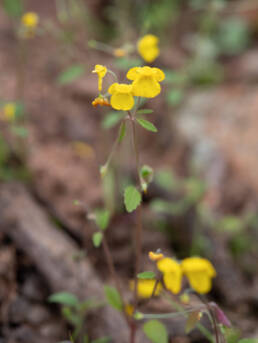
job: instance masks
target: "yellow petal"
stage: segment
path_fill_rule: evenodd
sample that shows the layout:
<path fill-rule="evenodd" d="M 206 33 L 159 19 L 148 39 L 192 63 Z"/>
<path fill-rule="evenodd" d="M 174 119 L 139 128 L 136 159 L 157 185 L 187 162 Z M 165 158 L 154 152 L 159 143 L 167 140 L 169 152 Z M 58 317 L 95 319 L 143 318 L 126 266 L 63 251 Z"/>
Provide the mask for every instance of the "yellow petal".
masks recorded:
<path fill-rule="evenodd" d="M 130 69 L 127 73 L 127 75 L 126 75 L 129 80 L 135 80 L 139 75 L 139 71 L 142 69 L 139 67 L 134 67 Z"/>
<path fill-rule="evenodd" d="M 188 278 L 191 286 L 195 291 L 201 294 L 203 294 L 208 293 L 211 289 L 212 285 L 211 281 L 211 277 L 206 273 L 202 272 L 189 272 L 187 275 Z"/>
<path fill-rule="evenodd" d="M 164 255 L 161 253 L 157 253 L 150 251 L 148 255 L 150 259 L 150 260 L 155 261 L 156 261 L 160 260 L 164 258 Z"/>
<path fill-rule="evenodd" d="M 203 258 L 197 257 L 190 257 L 192 258 L 187 258 L 182 261 L 182 269 L 184 274 L 188 277 L 190 284 L 193 289 L 199 293 L 205 293 L 209 292 L 212 286 L 211 279 L 216 276 L 216 272 L 212 264 L 207 260 Z"/>
<path fill-rule="evenodd" d="M 152 279 L 148 279 L 146 280 L 138 280 L 137 285 L 137 292 L 139 296 L 143 298 L 147 298 L 151 297 L 155 286 L 156 280 Z M 160 283 L 158 283 L 158 284 L 155 291 L 155 296 L 159 295 L 162 289 L 162 287 Z M 134 290 L 134 281 L 131 281 L 130 284 L 130 289 L 133 290 Z"/>
<path fill-rule="evenodd" d="M 176 294 L 181 291 L 182 272 L 180 264 L 178 263 L 174 260 L 170 258 L 163 258 L 157 262 L 157 267 L 164 275 L 164 277 L 163 277 L 166 288 L 172 292 Z"/>
<path fill-rule="evenodd" d="M 116 90 L 116 88 L 118 84 L 119 83 L 114 83 L 109 87 L 108 91 L 110 94 L 114 94 Z"/>
<path fill-rule="evenodd" d="M 196 271 L 204 271 L 211 277 L 215 277 L 216 275 L 216 271 L 211 263 L 211 262 L 206 259 L 198 257 L 189 257 L 191 258 L 187 258 L 182 261 L 182 268 L 184 273 L 186 274 L 190 272 Z"/>
<path fill-rule="evenodd" d="M 154 77 L 156 80 L 156 81 L 160 82 L 164 80 L 165 79 L 165 75 L 163 71 L 161 69 L 157 68 L 152 68 L 154 72 L 155 72 Z"/>
<path fill-rule="evenodd" d="M 164 273 L 164 277 L 163 278 L 166 288 L 172 292 L 172 293 L 176 294 L 180 292 L 181 288 L 182 274 L 181 269 L 178 270 L 174 272 Z"/>
<path fill-rule="evenodd" d="M 146 62 L 150 63 L 152 62 L 159 56 L 160 52 L 159 48 L 157 47 L 150 47 L 152 48 L 144 49 L 139 50 L 139 52 L 142 57 Z"/>
<path fill-rule="evenodd" d="M 118 110 L 122 110 L 126 111 L 131 109 L 134 105 L 134 99 L 132 95 L 131 94 L 115 93 L 111 96 L 110 102 L 111 106 L 115 109 Z"/>
<path fill-rule="evenodd" d="M 37 14 L 33 12 L 28 12 L 23 15 L 21 20 L 23 25 L 29 28 L 33 28 L 37 26 L 39 19 Z"/>
<path fill-rule="evenodd" d="M 156 96 L 160 93 L 161 89 L 161 88 L 158 82 L 154 80 L 155 79 L 151 76 L 149 77 L 142 77 L 138 78 L 134 81 L 133 82 L 132 87 L 133 85 L 133 94 L 136 96 L 144 97 L 148 98 L 152 98 Z"/>
<path fill-rule="evenodd" d="M 178 263 L 174 260 L 170 258 L 167 257 L 162 259 L 157 262 L 157 267 L 162 273 L 173 272 L 179 270 L 180 270 L 180 264 Z"/>
<path fill-rule="evenodd" d="M 107 71 L 107 68 L 105 66 L 101 65 L 99 65 L 97 64 L 92 72 L 95 73 L 97 73 L 99 77 L 103 77 L 102 78 L 106 75 Z"/>
<path fill-rule="evenodd" d="M 138 42 L 137 48 L 139 53 L 144 60 L 150 63 L 155 60 L 158 56 L 160 52 L 160 51 L 157 45 L 158 41 L 158 39 L 156 36 L 149 34 L 141 38 Z"/>

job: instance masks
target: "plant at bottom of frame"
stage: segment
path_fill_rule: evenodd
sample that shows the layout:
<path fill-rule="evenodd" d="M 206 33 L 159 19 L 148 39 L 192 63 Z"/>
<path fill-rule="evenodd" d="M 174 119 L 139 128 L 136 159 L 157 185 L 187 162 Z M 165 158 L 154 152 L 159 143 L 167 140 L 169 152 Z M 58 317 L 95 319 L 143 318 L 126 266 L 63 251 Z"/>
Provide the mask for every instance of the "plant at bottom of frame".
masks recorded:
<path fill-rule="evenodd" d="M 94 299 L 88 299 L 81 302 L 74 294 L 67 292 L 60 292 L 51 295 L 47 300 L 51 303 L 55 303 L 61 305 L 62 314 L 64 318 L 69 324 L 72 328 L 72 332 L 69 338 L 74 342 L 78 342 L 89 343 L 90 341 L 87 332 L 86 317 L 89 312 L 90 311 L 104 305 Z M 91 341 L 91 343 L 104 342 L 109 342 L 109 339 L 104 337 L 98 340 Z"/>

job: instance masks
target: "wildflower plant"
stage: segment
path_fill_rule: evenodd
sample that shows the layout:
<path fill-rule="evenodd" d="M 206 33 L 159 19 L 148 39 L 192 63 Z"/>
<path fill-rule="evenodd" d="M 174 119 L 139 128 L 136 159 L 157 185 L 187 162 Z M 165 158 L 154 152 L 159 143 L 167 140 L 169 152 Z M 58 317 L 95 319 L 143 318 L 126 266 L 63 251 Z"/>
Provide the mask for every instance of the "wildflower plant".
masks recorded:
<path fill-rule="evenodd" d="M 181 261 L 166 256 L 160 251 L 149 253 L 149 258 L 154 264 L 155 271 L 144 271 L 142 264 L 142 238 L 143 234 L 142 211 L 142 195 L 148 191 L 148 187 L 153 178 L 153 169 L 149 166 L 141 164 L 137 132 L 140 127 L 152 133 L 159 131 L 152 122 L 143 118 L 144 113 L 151 113 L 151 110 L 142 108 L 142 102 L 159 95 L 162 90 L 162 82 L 165 78 L 164 72 L 159 68 L 147 66 L 132 67 L 126 72 L 127 83 L 120 83 L 115 73 L 103 65 L 96 65 L 93 71 L 98 77 L 98 97 L 91 102 L 93 106 L 109 106 L 120 113 L 118 117 L 120 124 L 117 136 L 107 161 L 100 168 L 101 177 L 105 178 L 116 149 L 123 140 L 128 130 L 131 137 L 133 148 L 137 178 L 137 184 L 130 184 L 123 191 L 125 210 L 130 213 L 135 211 L 137 220 L 135 227 L 134 238 L 135 255 L 134 278 L 128 283 L 132 293 L 132 298 L 129 302 L 125 299 L 118 275 L 114 265 L 113 257 L 105 236 L 109 223 L 111 214 L 105 209 L 98 209 L 87 217 L 95 221 L 97 230 L 92 236 L 94 247 L 103 247 L 109 269 L 113 278 L 115 287 L 105 286 L 105 291 L 108 303 L 123 314 L 130 330 L 129 342 L 134 343 L 136 339 L 136 332 L 142 325 L 142 319 L 152 319 L 143 325 L 143 330 L 151 341 L 157 342 L 152 336 L 153 328 L 157 326 L 160 335 L 166 331 L 165 327 L 156 319 L 161 318 L 172 318 L 179 315 L 185 315 L 189 318 L 186 327 L 187 333 L 196 326 L 200 327 L 205 331 L 199 322 L 203 313 L 207 313 L 213 325 L 217 343 L 221 333 L 219 326 L 220 320 L 215 309 L 216 306 L 205 301 L 203 295 L 209 292 L 212 287 L 212 280 L 217 275 L 212 263 L 202 257 L 188 257 Z M 187 306 L 176 307 L 174 301 L 173 304 L 177 311 L 167 314 L 145 314 L 137 310 L 141 299 L 148 301 L 155 297 L 167 294 L 178 297 L 178 302 Z M 186 293 L 182 294 L 186 278 L 192 292 L 198 294 L 201 300 L 201 304 L 197 306 L 189 306 L 189 297 Z M 108 73 L 114 76 L 114 82 L 103 88 L 103 80 Z M 212 334 L 206 331 L 206 335 L 213 342 Z M 168 341 L 167 332 L 164 339 L 164 343 Z M 152 57 L 159 52 L 155 51 Z M 138 46 L 142 47 L 143 41 Z"/>

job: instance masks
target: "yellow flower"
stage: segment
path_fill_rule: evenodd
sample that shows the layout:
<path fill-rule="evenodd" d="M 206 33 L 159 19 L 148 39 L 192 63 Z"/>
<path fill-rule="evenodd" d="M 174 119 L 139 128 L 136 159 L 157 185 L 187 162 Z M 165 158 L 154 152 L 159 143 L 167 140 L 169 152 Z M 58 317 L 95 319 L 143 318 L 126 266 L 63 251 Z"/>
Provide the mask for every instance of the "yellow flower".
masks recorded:
<path fill-rule="evenodd" d="M 110 86 L 108 91 L 111 95 L 110 103 L 113 108 L 117 110 L 122 110 L 126 111 L 131 109 L 134 105 L 134 101 L 133 94 L 132 85 L 115 83 Z"/>
<path fill-rule="evenodd" d="M 127 54 L 126 50 L 121 48 L 118 48 L 113 50 L 113 55 L 116 57 L 123 57 Z"/>
<path fill-rule="evenodd" d="M 126 305 L 125 303 L 125 307 L 124 309 L 127 315 L 130 317 L 132 316 L 134 312 L 134 308 L 133 305 L 132 305 L 128 303 Z"/>
<path fill-rule="evenodd" d="M 130 69 L 127 74 L 127 78 L 130 80 L 133 80 L 132 86 L 134 95 L 137 96 L 149 98 L 152 98 L 156 96 L 160 93 L 161 89 L 159 82 L 165 79 L 165 74 L 158 68 L 153 68 L 146 66 L 142 67 L 135 67 Z"/>
<path fill-rule="evenodd" d="M 150 259 L 150 260 L 155 261 L 157 261 L 165 257 L 164 256 L 162 253 L 157 253 L 150 251 L 148 255 Z"/>
<path fill-rule="evenodd" d="M 163 278 L 166 288 L 175 294 L 179 293 L 181 289 L 182 274 L 182 270 L 180 264 L 170 258 L 163 258 L 157 262 L 157 267 L 163 274 Z"/>
<path fill-rule="evenodd" d="M 15 119 L 16 107 L 17 106 L 13 103 L 6 103 L 3 108 L 4 119 L 7 121 L 11 121 Z"/>
<path fill-rule="evenodd" d="M 156 280 L 154 279 L 139 279 L 137 283 L 137 290 L 138 296 L 143 298 L 147 298 L 151 297 L 155 286 Z M 159 295 L 162 289 L 162 286 L 159 282 L 158 284 L 155 291 L 155 296 Z M 134 281 L 131 281 L 130 284 L 130 289 L 133 290 L 134 290 Z"/>
<path fill-rule="evenodd" d="M 212 286 L 211 279 L 216 276 L 216 272 L 214 268 L 211 263 L 207 260 L 203 258 L 197 257 L 190 257 L 192 258 L 187 258 L 182 261 L 182 268 L 183 272 L 187 277 L 189 280 L 191 287 L 197 292 L 201 294 L 210 292 Z"/>
<path fill-rule="evenodd" d="M 27 28 L 31 29 L 35 28 L 38 24 L 39 20 L 39 18 L 37 14 L 33 12 L 28 12 L 24 14 L 21 19 L 22 24 Z"/>
<path fill-rule="evenodd" d="M 138 51 L 141 56 L 146 62 L 150 63 L 152 62 L 159 56 L 160 52 L 158 45 L 159 40 L 158 37 L 155 36 L 151 34 L 147 34 L 149 35 L 146 35 L 139 40 L 137 45 Z"/>
<path fill-rule="evenodd" d="M 102 83 L 103 79 L 105 76 L 107 72 L 107 68 L 105 66 L 101 65 L 99 65 L 97 64 L 92 72 L 93 73 L 97 73 L 98 77 L 98 89 L 100 93 L 102 90 Z"/>

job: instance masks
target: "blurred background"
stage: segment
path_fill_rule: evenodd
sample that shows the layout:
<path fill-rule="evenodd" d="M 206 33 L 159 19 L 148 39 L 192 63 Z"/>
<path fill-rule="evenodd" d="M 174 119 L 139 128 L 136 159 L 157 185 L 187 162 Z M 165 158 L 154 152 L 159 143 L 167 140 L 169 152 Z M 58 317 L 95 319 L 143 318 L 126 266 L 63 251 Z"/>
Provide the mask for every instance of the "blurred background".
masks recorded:
<path fill-rule="evenodd" d="M 135 214 L 126 214 L 122 196 L 125 185 L 136 182 L 134 160 L 129 134 L 117 151 L 105 178 L 101 181 L 98 168 L 105 163 L 117 134 L 120 115 L 108 108 L 92 107 L 91 103 L 98 94 L 96 75 L 92 74 L 95 64 L 103 64 L 116 73 L 122 83 L 129 68 L 146 64 L 137 51 L 137 40 L 150 32 L 159 38 L 160 55 L 151 65 L 162 69 L 166 75 L 161 94 L 145 104 L 154 112 L 147 115 L 159 130 L 156 135 L 138 128 L 141 164 L 150 165 L 154 170 L 154 177 L 143 203 L 145 270 L 152 268 L 147 258 L 148 251 L 160 248 L 169 256 L 180 258 L 197 255 L 210 259 L 218 272 L 209 299 L 218 303 L 230 319 L 234 328 L 228 330 L 227 342 L 236 343 L 241 336 L 258 338 L 258 196 L 258 117 L 258 4 L 256 0 L 79 0 L 1 0 L 0 11 L 0 280 L 0 342 L 50 343 L 67 339 L 75 326 L 90 336 L 109 336 L 112 325 L 109 320 L 100 320 L 94 311 L 100 304 L 91 304 L 89 299 L 102 296 L 102 284 L 110 282 L 102 249 L 94 248 L 91 238 L 94 231 L 91 221 L 87 219 L 86 211 L 105 206 L 113 214 L 107 236 L 125 292 L 129 293 L 128 281 L 133 275 L 133 247 L 131 241 L 135 218 Z M 203 342 L 208 340 L 197 329 L 185 336 L 183 318 L 167 325 L 174 342 Z M 83 309 L 71 310 L 69 301 L 65 300 L 63 309 L 47 300 L 50 295 L 64 290 L 88 301 Z M 20 18 L 27 12 L 37 12 L 39 21 L 34 33 L 24 34 Z M 149 311 L 168 311 L 168 304 L 158 299 Z M 108 75 L 104 81 L 105 90 L 113 79 Z"/>

